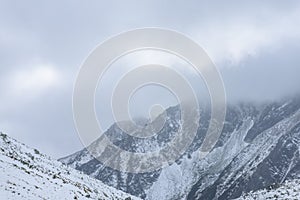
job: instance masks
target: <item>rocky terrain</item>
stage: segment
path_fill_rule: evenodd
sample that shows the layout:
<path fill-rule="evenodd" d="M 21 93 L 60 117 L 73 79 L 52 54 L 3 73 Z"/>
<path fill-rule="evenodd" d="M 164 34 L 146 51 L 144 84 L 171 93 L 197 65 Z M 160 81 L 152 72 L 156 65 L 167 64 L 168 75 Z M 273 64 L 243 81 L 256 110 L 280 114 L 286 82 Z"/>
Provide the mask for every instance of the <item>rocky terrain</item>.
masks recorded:
<path fill-rule="evenodd" d="M 281 184 L 275 184 L 265 189 L 256 191 L 257 192 L 251 192 L 247 194 L 244 194 L 239 198 L 236 200 L 245 200 L 268 199 L 273 200 L 271 199 L 282 200 L 299 200 L 300 198 L 299 193 L 300 195 L 300 179 L 295 179 L 297 180 L 293 180 L 287 181 L 280 185 Z"/>

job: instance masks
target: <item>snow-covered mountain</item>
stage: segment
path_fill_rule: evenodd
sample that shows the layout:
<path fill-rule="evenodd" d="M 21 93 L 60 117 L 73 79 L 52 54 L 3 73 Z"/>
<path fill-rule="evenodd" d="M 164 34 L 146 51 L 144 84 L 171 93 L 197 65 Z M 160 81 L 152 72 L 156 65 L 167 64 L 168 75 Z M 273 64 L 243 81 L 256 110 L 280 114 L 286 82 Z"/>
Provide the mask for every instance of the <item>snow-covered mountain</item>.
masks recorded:
<path fill-rule="evenodd" d="M 153 200 L 190 199 L 208 200 L 213 199 L 232 199 L 240 197 L 242 194 L 268 187 L 273 184 L 280 184 L 287 180 L 298 179 L 300 175 L 300 98 L 296 97 L 286 100 L 262 104 L 246 103 L 228 106 L 225 124 L 221 135 L 214 149 L 203 159 L 199 159 L 199 148 L 205 136 L 210 121 L 210 111 L 206 109 L 201 109 L 200 125 L 195 139 L 184 155 L 173 164 L 163 169 L 147 173 L 133 174 L 120 172 L 107 167 L 92 157 L 86 149 L 59 160 L 87 174 L 100 180 L 109 185 L 145 199 Z M 135 139 L 125 133 L 115 124 L 105 133 L 115 145 L 132 152 L 146 152 L 162 147 L 173 138 L 180 125 L 180 111 L 178 107 L 172 107 L 166 110 L 167 119 L 163 128 L 157 135 L 147 139 Z M 90 145 L 91 149 L 96 148 Z"/>
<path fill-rule="evenodd" d="M 39 199 L 57 199 L 61 200 L 66 199 L 110 199 L 129 200 L 138 199 L 138 198 L 108 186 L 99 181 L 92 178 L 57 161 L 51 159 L 47 156 L 40 153 L 37 149 L 32 149 L 2 133 L 0 133 L 0 199 L 15 199 L 26 199 L 30 200 Z"/>

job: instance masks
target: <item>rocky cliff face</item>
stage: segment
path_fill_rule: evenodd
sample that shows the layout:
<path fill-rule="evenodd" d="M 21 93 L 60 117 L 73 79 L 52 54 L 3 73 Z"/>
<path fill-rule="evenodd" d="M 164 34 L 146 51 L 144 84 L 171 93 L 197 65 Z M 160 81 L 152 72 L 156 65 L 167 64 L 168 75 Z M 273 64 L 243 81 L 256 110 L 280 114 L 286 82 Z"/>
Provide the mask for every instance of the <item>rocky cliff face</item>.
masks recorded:
<path fill-rule="evenodd" d="M 222 133 L 214 149 L 203 159 L 199 159 L 199 148 L 205 136 L 210 121 L 210 111 L 203 109 L 201 113 L 200 124 L 197 135 L 185 154 L 180 157 L 176 162 L 165 168 L 153 172 L 137 174 L 125 173 L 106 167 L 96 159 L 92 157 L 86 149 L 59 160 L 109 185 L 145 199 L 231 199 L 236 198 L 247 192 L 267 187 L 273 184 L 280 183 L 300 176 L 300 97 L 288 100 L 260 105 L 248 103 L 227 106 L 226 120 Z M 115 124 L 105 133 L 114 144 L 126 150 L 137 152 L 146 152 L 161 147 L 170 141 L 180 126 L 180 111 L 178 107 L 172 107 L 167 110 L 167 120 L 162 130 L 155 136 L 149 139 L 136 139 L 122 132 Z"/>

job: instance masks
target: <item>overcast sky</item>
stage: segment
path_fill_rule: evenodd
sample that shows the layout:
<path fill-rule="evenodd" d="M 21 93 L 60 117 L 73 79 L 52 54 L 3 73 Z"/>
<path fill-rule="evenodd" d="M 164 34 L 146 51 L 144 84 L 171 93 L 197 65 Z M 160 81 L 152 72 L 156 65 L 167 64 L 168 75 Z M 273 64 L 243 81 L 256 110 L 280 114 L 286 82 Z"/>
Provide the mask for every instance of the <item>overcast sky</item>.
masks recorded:
<path fill-rule="evenodd" d="M 283 96 L 294 94 L 300 90 L 300 55 L 300 1 L 204 1 L 162 0 L 140 1 L 73 1 L 30 1 L 0 0 L 0 129 L 15 138 L 56 158 L 67 155 L 82 148 L 80 141 L 75 130 L 72 114 L 72 92 L 75 79 L 81 64 L 91 51 L 100 43 L 112 35 L 132 29 L 146 27 L 158 27 L 171 29 L 184 33 L 202 46 L 220 70 L 223 77 L 229 101 L 245 100 L 262 101 L 277 99 Z M 140 108 L 150 102 L 135 105 Z M 147 59 L 137 55 L 142 62 Z M 104 103 L 99 102 L 100 106 L 106 107 Z M 146 98 L 137 96 L 137 100 Z"/>

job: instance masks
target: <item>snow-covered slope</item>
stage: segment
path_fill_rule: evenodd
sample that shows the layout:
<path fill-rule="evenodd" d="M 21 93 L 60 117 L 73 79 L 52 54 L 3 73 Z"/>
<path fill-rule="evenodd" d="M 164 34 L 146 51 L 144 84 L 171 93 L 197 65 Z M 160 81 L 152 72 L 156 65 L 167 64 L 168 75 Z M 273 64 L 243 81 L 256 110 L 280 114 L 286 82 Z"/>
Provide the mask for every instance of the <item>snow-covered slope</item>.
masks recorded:
<path fill-rule="evenodd" d="M 40 153 L 38 150 L 32 149 L 23 144 L 22 144 L 2 133 L 0 133 L 0 199 L 28 199 L 32 200 L 37 199 L 49 199 L 53 200 L 74 199 L 116 199 L 129 200 L 138 199 L 138 198 L 130 195 L 108 186 L 99 181 L 94 179 L 59 162 L 51 159 L 47 156 Z"/>
<path fill-rule="evenodd" d="M 243 195 L 239 198 L 235 200 L 265 200 L 269 199 L 284 200 L 299 200 L 300 198 L 300 179 L 295 179 L 297 180 L 292 180 L 284 182 L 282 185 L 275 185 L 271 186 L 267 189 L 260 190 L 255 192 L 251 192 L 245 195 Z"/>

